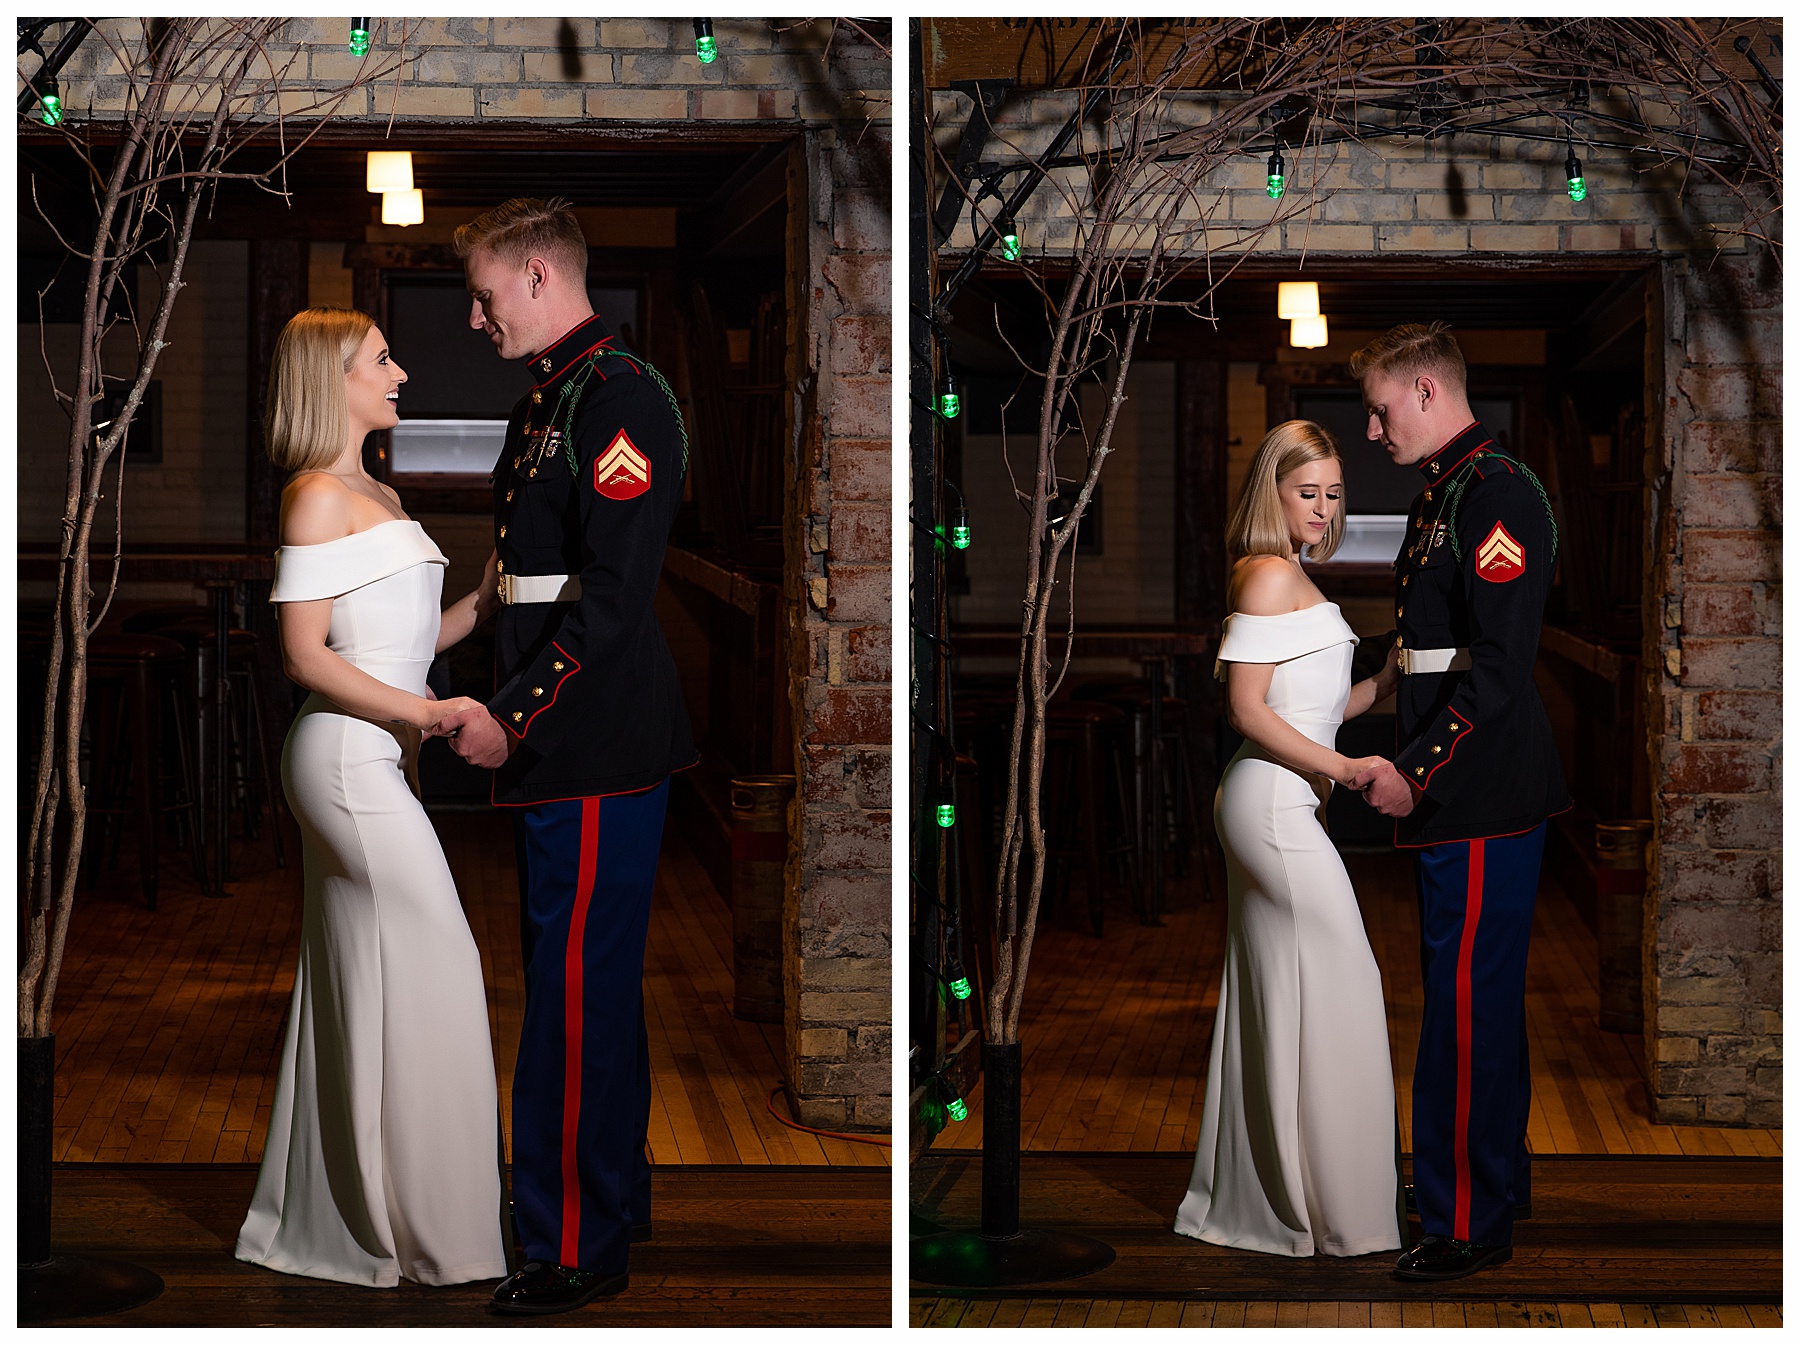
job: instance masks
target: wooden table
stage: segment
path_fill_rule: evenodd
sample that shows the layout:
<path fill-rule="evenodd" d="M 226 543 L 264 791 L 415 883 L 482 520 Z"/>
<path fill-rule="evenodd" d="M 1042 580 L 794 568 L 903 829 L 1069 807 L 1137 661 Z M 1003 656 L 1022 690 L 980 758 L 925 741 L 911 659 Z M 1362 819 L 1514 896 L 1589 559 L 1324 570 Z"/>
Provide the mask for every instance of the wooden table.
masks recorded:
<path fill-rule="evenodd" d="M 135 544 L 117 559 L 117 577 L 123 582 L 188 582 L 213 594 L 215 615 L 214 727 L 210 747 L 215 796 L 213 888 L 210 895 L 225 897 L 229 866 L 229 756 L 226 737 L 231 598 L 241 584 L 274 579 L 275 565 L 272 551 L 246 552 L 240 544 L 172 543 L 168 544 Z M 57 551 L 48 548 L 20 549 L 18 576 L 21 582 L 57 580 L 60 564 Z M 112 580 L 115 557 L 109 552 L 89 552 L 89 583 L 96 590 Z"/>
<path fill-rule="evenodd" d="M 1148 775 L 1144 796 L 1150 819 L 1148 891 L 1141 919 L 1147 925 L 1161 925 L 1165 902 L 1162 773 L 1162 713 L 1167 663 L 1175 657 L 1207 657 L 1215 651 L 1217 638 L 1213 633 L 1160 625 L 1106 626 L 1088 627 L 1077 624 L 1072 656 L 1126 658 L 1139 663 L 1149 681 L 1148 724 L 1149 752 L 1144 768 Z M 948 652 L 950 656 L 1017 656 L 1021 642 L 1018 627 L 952 627 Z M 1065 630 L 1049 632 L 1050 658 L 1053 663 L 1063 656 L 1069 640 Z"/>

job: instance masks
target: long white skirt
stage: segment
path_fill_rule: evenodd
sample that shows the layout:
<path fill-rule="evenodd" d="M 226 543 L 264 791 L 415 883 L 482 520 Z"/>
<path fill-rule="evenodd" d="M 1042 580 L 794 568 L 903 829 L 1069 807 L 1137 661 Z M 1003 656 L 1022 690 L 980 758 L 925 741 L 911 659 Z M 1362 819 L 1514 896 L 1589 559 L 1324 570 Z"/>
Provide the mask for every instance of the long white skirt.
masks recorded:
<path fill-rule="evenodd" d="M 370 1286 L 393 1286 L 401 1276 L 424 1284 L 450 1284 L 504 1276 L 496 1082 L 479 956 L 436 834 L 405 779 L 403 745 L 394 731 L 334 711 L 316 696 L 307 702 L 290 732 L 282 762 L 284 786 L 304 839 L 304 905 L 301 951 L 265 1150 L 254 1198 L 236 1245 L 236 1258 L 290 1273 Z"/>
<path fill-rule="evenodd" d="M 1269 760 L 1241 751 L 1222 778 L 1214 815 L 1228 865 L 1229 909 L 1225 959 L 1194 1170 L 1174 1228 L 1177 1232 L 1216 1244 L 1292 1256 L 1363 1254 L 1400 1247 L 1394 1093 L 1381 982 L 1347 873 L 1321 824 L 1322 804 L 1305 778 Z"/>

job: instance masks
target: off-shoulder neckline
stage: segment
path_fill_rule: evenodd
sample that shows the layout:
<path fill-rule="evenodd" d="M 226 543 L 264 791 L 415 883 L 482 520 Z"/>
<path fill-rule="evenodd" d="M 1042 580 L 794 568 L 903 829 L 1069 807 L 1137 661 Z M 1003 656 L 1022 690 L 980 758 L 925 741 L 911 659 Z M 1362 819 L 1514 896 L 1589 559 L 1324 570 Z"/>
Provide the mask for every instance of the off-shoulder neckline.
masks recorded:
<path fill-rule="evenodd" d="M 420 527 L 418 520 L 406 518 L 389 520 L 326 542 L 311 544 L 282 544 L 278 549 L 289 550 L 313 549 L 340 544 L 375 532 L 382 528 L 398 524 L 410 524 L 416 527 Z"/>
<path fill-rule="evenodd" d="M 1280 620 L 1304 614 L 1327 607 L 1338 608 L 1336 603 L 1328 599 L 1327 600 L 1285 613 L 1261 615 L 1241 612 L 1228 613 L 1228 619 L 1246 617 L 1253 620 Z"/>

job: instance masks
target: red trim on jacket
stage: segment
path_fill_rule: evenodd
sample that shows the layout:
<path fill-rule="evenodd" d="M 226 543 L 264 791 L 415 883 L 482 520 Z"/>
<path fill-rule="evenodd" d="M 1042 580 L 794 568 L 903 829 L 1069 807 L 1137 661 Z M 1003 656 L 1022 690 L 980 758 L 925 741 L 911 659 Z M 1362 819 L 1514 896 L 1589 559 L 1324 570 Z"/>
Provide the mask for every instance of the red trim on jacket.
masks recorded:
<path fill-rule="evenodd" d="M 1544 820 L 1513 832 L 1501 833 L 1479 837 L 1455 838 L 1407 844 L 1400 842 L 1398 838 L 1398 821 L 1395 825 L 1395 839 L 1393 843 L 1396 849 L 1426 849 L 1441 845 L 1472 844 L 1481 841 L 1504 839 L 1525 835 L 1546 823 L 1548 819 L 1568 811 L 1573 807 L 1570 803 L 1545 815 Z"/>
<path fill-rule="evenodd" d="M 597 795 L 583 795 L 508 803 L 497 802 L 493 796 L 498 782 L 490 780 L 490 806 L 498 808 L 528 808 L 552 803 L 581 801 L 591 798 L 621 797 L 647 793 L 657 788 L 674 774 L 690 769 L 699 763 L 701 756 L 697 755 L 693 760 L 683 765 L 672 768 L 669 773 L 651 785 Z"/>
<path fill-rule="evenodd" d="M 580 670 L 581 665 L 556 642 L 552 640 L 551 644 L 571 665 L 570 669 L 558 680 L 552 689 L 550 698 L 528 717 L 519 731 L 519 736 L 522 742 L 535 719 L 554 704 L 563 683 Z"/>
<path fill-rule="evenodd" d="M 1423 791 L 1428 790 L 1431 779 L 1437 771 L 1449 763 L 1462 737 L 1472 730 L 1473 726 L 1472 720 L 1465 714 L 1457 713 L 1457 717 L 1464 722 L 1464 727 L 1452 737 L 1448 751 L 1441 760 L 1427 771 L 1419 788 Z"/>
<path fill-rule="evenodd" d="M 1439 448 L 1416 464 L 1418 470 L 1423 474 L 1432 475 L 1433 465 L 1440 455 L 1444 453 L 1461 438 L 1481 423 L 1475 419 L 1447 440 Z M 1452 463 L 1438 465 L 1435 474 L 1441 477 L 1463 463 L 1473 454 L 1492 444 L 1491 438 L 1461 456 Z"/>

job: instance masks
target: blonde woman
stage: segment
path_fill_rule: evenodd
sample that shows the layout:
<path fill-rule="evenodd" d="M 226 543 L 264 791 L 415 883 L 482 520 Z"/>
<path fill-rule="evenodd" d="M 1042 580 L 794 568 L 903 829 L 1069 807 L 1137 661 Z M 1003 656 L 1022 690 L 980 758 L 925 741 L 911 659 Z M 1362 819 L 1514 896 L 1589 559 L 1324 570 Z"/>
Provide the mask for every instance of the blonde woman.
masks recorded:
<path fill-rule="evenodd" d="M 1394 655 L 1378 675 L 1351 685 L 1351 658 L 1358 638 L 1303 570 L 1302 556 L 1321 562 L 1337 549 L 1344 530 L 1342 465 L 1336 444 L 1321 426 L 1296 419 L 1273 428 L 1259 447 L 1228 525 L 1228 547 L 1237 556 L 1218 662 L 1228 688 L 1229 720 L 1246 740 L 1221 777 L 1214 818 L 1227 862 L 1229 907 L 1226 949 L 1196 1160 L 1175 1231 L 1212 1243 L 1290 1256 L 1354 1256 L 1399 1248 L 1394 1097 L 1381 982 L 1347 873 L 1321 822 L 1332 785 L 1347 786 L 1380 758 L 1348 759 L 1333 748 L 1337 728 L 1390 693 L 1399 679 Z"/>
<path fill-rule="evenodd" d="M 404 375 L 369 316 L 351 310 L 318 308 L 294 316 L 277 341 L 266 415 L 266 443 L 273 462 L 294 474 L 284 493 L 275 587 L 284 667 L 310 693 L 289 733 L 282 761 L 283 786 L 303 836 L 304 902 L 299 962 L 261 1171 L 235 1250 L 239 1259 L 293 1274 L 374 1286 L 457 1283 L 503 1277 L 496 1085 L 480 960 L 438 839 L 407 779 L 422 736 L 476 701 L 434 701 L 425 684 L 432 656 L 465 636 L 498 605 L 492 560 L 479 588 L 439 613 L 445 558 L 393 492 L 364 471 L 361 447 L 368 432 L 394 426 Z"/>

